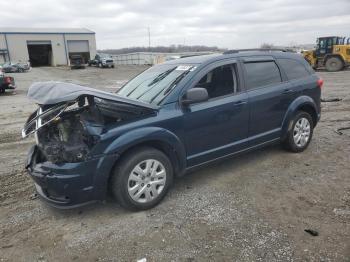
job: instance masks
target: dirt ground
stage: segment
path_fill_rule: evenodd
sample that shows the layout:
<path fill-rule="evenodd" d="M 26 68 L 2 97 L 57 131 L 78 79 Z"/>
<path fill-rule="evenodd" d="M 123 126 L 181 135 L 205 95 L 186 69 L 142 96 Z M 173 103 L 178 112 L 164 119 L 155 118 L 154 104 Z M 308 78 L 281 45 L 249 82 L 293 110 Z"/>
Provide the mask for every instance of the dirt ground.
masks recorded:
<path fill-rule="evenodd" d="M 322 103 L 322 119 L 315 130 L 313 140 L 307 150 L 300 154 L 289 153 L 275 145 L 209 166 L 176 180 L 174 186 L 161 204 L 152 210 L 134 213 L 126 211 L 110 200 L 84 208 L 62 211 L 51 208 L 35 197 L 33 183 L 23 170 L 26 153 L 33 139 L 21 140 L 20 131 L 27 117 L 36 107 L 26 99 L 26 91 L 31 83 L 36 81 L 57 80 L 73 82 L 112 91 L 125 81 L 146 68 L 125 66 L 114 69 L 91 68 L 73 71 L 63 68 L 35 68 L 30 73 L 14 74 L 18 85 L 16 94 L 8 93 L 0 97 L 0 254 L 0 261 L 134 261 L 145 258 L 149 261 L 350 261 L 350 129 L 340 135 L 335 132 L 337 128 L 350 126 L 350 71 L 333 73 L 317 72 L 325 80 L 323 99 L 340 98 L 339 102 Z M 320 235 L 315 236 L 305 233 L 305 229 L 316 230 Z"/>

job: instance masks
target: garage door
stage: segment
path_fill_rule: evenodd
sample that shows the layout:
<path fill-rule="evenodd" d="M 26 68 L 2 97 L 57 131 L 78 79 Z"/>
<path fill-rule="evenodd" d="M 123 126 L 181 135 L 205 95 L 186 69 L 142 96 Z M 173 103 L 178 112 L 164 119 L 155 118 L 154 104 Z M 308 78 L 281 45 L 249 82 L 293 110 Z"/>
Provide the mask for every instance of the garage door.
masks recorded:
<path fill-rule="evenodd" d="M 51 41 L 47 40 L 49 41 L 27 41 L 27 45 L 51 45 Z"/>
<path fill-rule="evenodd" d="M 78 53 L 89 52 L 89 45 L 88 40 L 68 40 L 67 42 L 68 48 L 68 52 L 71 53 Z"/>

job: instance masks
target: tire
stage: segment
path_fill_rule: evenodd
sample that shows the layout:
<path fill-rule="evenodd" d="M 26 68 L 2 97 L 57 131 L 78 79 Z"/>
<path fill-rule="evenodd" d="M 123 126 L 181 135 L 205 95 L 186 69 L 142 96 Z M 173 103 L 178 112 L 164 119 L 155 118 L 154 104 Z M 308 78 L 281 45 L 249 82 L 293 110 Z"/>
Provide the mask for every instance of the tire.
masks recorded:
<path fill-rule="evenodd" d="M 292 121 L 291 128 L 288 132 L 286 139 L 283 142 L 284 147 L 288 150 L 292 152 L 298 153 L 304 151 L 308 146 L 312 138 L 314 125 L 312 118 L 309 113 L 303 111 L 299 111 L 295 116 Z M 306 141 L 303 139 L 307 139 Z"/>
<path fill-rule="evenodd" d="M 113 66 L 112 64 L 111 68 L 115 68 L 114 64 Z"/>
<path fill-rule="evenodd" d="M 149 147 L 142 147 L 131 151 L 124 156 L 116 166 L 113 172 L 111 180 L 111 190 L 114 197 L 121 206 L 130 210 L 144 210 L 149 209 L 157 205 L 163 199 L 173 182 L 173 170 L 172 165 L 168 157 L 162 152 L 156 149 Z M 157 166 L 157 170 L 151 170 L 156 164 Z M 147 168 L 148 164 L 151 168 Z M 152 172 L 157 172 L 158 169 L 158 174 Z"/>
<path fill-rule="evenodd" d="M 344 66 L 343 63 L 343 62 L 340 58 L 336 57 L 332 57 L 328 59 L 327 60 L 325 66 L 326 70 L 330 72 L 334 72 L 342 70 Z"/>
<path fill-rule="evenodd" d="M 5 89 L 4 88 L 0 88 L 0 94 L 1 94 L 5 93 Z"/>

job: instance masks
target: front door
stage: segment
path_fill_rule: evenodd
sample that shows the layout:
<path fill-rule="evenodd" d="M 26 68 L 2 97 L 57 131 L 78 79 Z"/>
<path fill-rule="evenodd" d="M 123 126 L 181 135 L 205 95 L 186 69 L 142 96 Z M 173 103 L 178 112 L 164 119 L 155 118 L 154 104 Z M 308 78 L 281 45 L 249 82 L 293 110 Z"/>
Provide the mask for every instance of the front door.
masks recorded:
<path fill-rule="evenodd" d="M 240 80 L 238 76 L 238 68 L 236 62 L 232 62 L 214 66 L 211 66 L 197 75 L 197 80 L 192 87 L 201 87 L 207 89 L 209 96 L 209 101 L 191 105 L 183 109 L 184 113 L 184 126 L 188 166 L 191 167 L 232 153 L 245 147 L 248 130 L 248 120 L 249 116 L 248 97 L 246 93 L 241 89 Z"/>

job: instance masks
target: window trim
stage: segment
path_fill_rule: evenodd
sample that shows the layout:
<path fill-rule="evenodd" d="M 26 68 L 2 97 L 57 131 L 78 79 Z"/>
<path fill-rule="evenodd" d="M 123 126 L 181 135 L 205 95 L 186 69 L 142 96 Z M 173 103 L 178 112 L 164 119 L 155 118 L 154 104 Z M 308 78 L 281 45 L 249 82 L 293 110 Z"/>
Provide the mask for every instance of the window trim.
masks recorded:
<path fill-rule="evenodd" d="M 281 69 L 276 60 L 277 59 L 271 58 L 267 58 L 263 59 L 257 59 L 243 60 L 242 63 L 242 69 L 244 73 L 244 84 L 246 92 L 249 92 L 253 90 L 257 90 L 265 88 L 276 85 L 278 85 L 282 84 L 286 82 L 284 78 L 284 73 Z M 265 85 L 252 88 L 248 88 L 247 77 L 248 79 L 248 73 L 245 67 L 245 64 L 252 63 L 263 63 L 266 62 L 274 62 L 279 72 L 280 78 L 281 81 L 277 83 L 273 83 Z"/>

